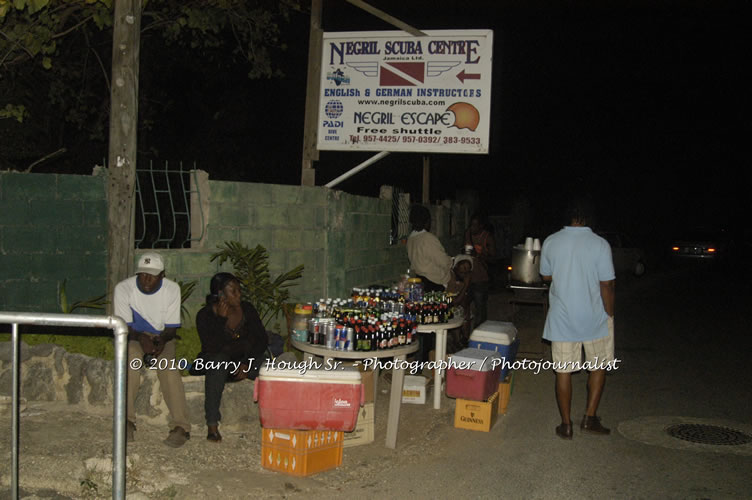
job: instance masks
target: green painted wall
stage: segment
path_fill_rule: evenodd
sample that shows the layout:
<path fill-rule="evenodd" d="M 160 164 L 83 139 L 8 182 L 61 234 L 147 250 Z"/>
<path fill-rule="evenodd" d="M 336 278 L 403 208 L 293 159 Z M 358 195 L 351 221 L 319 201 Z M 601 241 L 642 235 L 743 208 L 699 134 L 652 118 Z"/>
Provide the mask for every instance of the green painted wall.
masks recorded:
<path fill-rule="evenodd" d="M 64 279 L 69 301 L 88 299 L 103 294 L 106 289 L 107 208 L 105 198 L 105 176 L 89 176 L 0 172 L 0 309 L 8 311 L 59 312 L 58 299 L 58 286 Z"/>
<path fill-rule="evenodd" d="M 234 240 L 251 247 L 262 244 L 270 254 L 270 270 L 273 277 L 300 264 L 305 266 L 303 278 L 291 291 L 293 302 L 308 302 L 323 297 L 340 297 L 348 295 L 352 287 L 393 283 L 409 267 L 404 244 L 389 245 L 392 201 L 349 194 L 320 187 L 243 183 L 210 180 L 201 193 L 209 199 L 206 217 L 206 237 L 200 248 L 167 250 L 157 249 L 166 258 L 166 276 L 177 281 L 199 281 L 186 305 L 189 312 L 183 323 L 190 326 L 208 291 L 211 276 L 222 269 L 209 259 L 223 242 Z M 0 179 L 0 309 L 57 312 L 57 284 L 67 277 L 69 298 L 76 300 L 96 296 L 105 290 L 107 216 L 104 177 L 37 174 L 3 173 Z M 461 249 L 465 209 L 455 206 L 431 206 L 435 230 L 451 255 Z"/>

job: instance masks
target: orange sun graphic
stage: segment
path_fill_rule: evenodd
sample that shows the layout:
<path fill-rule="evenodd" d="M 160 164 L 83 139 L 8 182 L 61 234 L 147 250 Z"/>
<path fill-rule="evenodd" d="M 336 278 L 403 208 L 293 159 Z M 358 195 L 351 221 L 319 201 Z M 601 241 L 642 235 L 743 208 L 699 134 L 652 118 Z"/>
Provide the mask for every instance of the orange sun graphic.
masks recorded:
<path fill-rule="evenodd" d="M 455 121 L 453 125 L 460 129 L 466 128 L 475 131 L 480 121 L 480 113 L 473 105 L 463 102 L 459 102 L 451 105 L 447 108 L 448 111 L 452 111 L 455 116 Z"/>

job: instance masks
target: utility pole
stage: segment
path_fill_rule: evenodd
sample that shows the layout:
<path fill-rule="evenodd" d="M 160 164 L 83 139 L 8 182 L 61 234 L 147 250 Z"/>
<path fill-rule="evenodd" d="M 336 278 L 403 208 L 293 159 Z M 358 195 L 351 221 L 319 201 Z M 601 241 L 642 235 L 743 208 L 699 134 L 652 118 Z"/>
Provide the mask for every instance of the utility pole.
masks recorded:
<path fill-rule="evenodd" d="M 312 0 L 311 9 L 308 64 L 306 98 L 304 121 L 304 134 L 301 181 L 301 185 L 308 186 L 315 186 L 315 169 L 312 162 L 319 160 L 319 152 L 317 148 L 318 110 L 320 87 L 320 76 L 323 32 L 321 28 L 322 8 L 323 0 Z"/>
<path fill-rule="evenodd" d="M 117 283 L 132 273 L 134 257 L 134 200 L 136 176 L 137 133 L 141 6 L 141 0 L 116 0 L 114 4 L 111 93 L 108 165 L 108 247 L 107 292 L 110 298 Z M 111 314 L 112 305 L 108 306 Z"/>

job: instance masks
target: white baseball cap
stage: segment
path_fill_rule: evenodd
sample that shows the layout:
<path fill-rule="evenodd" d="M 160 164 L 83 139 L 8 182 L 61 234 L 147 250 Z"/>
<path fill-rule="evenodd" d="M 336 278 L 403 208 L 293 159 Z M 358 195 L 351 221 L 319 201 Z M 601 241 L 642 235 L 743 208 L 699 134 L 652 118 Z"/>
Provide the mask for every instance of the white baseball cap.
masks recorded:
<path fill-rule="evenodd" d="M 136 274 L 145 273 L 156 276 L 163 272 L 165 267 L 163 259 L 161 255 L 155 252 L 147 252 L 139 256 L 136 268 Z"/>

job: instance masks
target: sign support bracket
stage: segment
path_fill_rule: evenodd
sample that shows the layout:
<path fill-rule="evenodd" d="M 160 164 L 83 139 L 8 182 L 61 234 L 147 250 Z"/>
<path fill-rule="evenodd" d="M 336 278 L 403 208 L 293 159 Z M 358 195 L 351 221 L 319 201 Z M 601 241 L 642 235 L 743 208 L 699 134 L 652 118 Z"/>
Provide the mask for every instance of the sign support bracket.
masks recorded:
<path fill-rule="evenodd" d="M 343 174 L 326 184 L 324 187 L 331 188 L 355 174 L 380 160 L 391 153 L 387 151 L 382 151 Z"/>
<path fill-rule="evenodd" d="M 392 25 L 402 30 L 415 36 L 427 36 L 426 34 L 402 21 L 368 4 L 361 0 L 345 0 L 349 3 L 367 12 Z"/>

